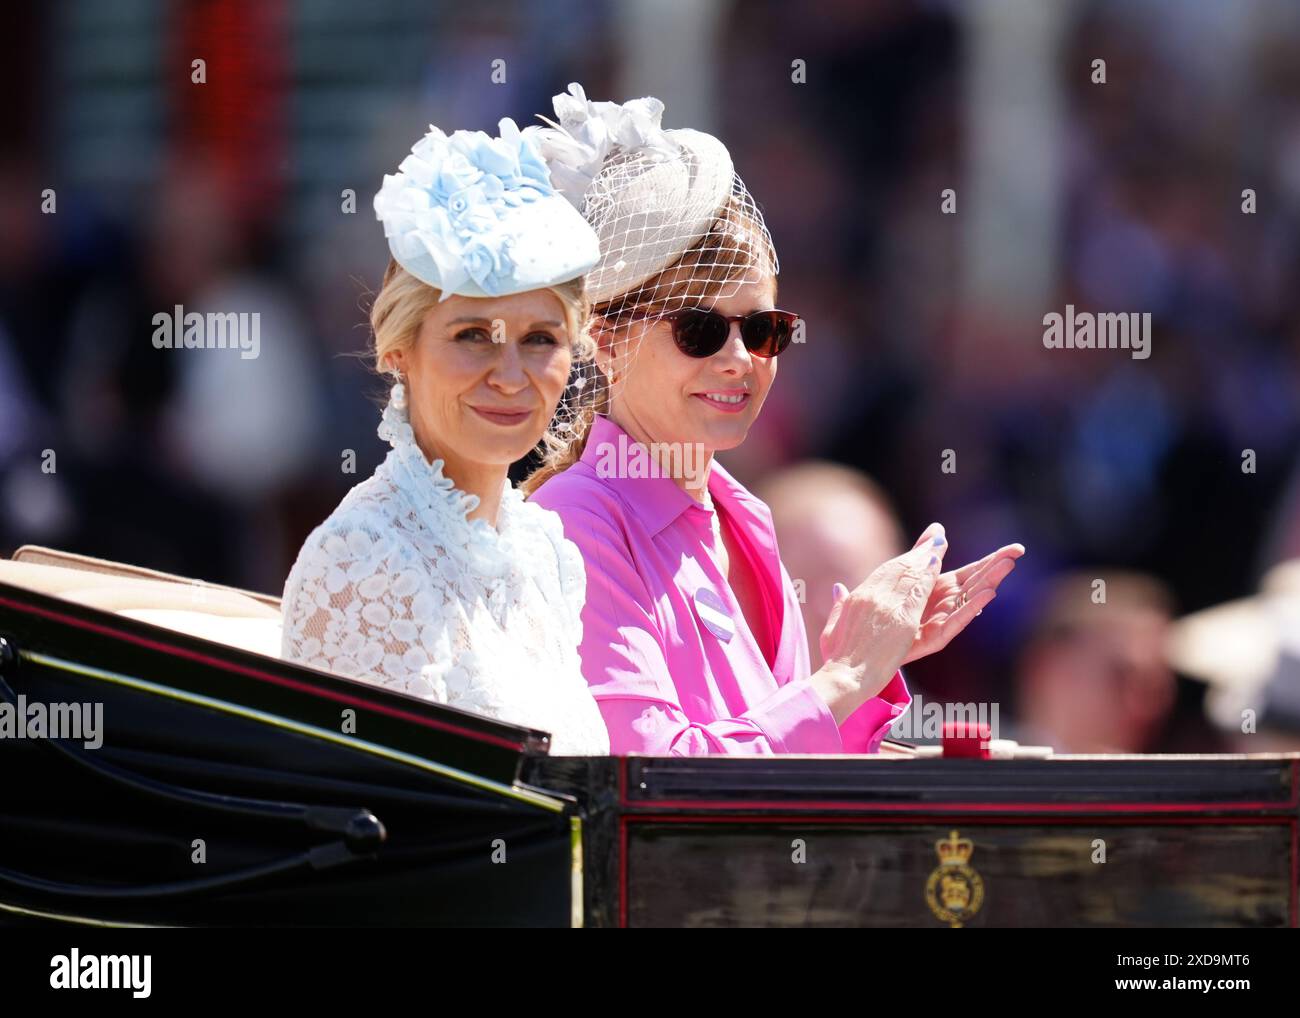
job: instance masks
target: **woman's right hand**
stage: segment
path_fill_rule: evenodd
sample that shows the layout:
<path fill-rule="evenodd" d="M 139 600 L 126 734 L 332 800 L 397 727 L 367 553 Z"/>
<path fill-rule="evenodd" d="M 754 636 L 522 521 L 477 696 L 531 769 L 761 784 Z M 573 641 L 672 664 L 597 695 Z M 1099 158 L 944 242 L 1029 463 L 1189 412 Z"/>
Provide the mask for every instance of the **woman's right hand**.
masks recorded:
<path fill-rule="evenodd" d="M 924 609 L 940 572 L 947 545 L 943 527 L 935 522 L 922 535 L 922 539 L 909 551 L 882 564 L 855 589 L 836 600 L 820 639 L 824 665 L 812 678 L 840 723 L 887 685 L 914 644 Z"/>

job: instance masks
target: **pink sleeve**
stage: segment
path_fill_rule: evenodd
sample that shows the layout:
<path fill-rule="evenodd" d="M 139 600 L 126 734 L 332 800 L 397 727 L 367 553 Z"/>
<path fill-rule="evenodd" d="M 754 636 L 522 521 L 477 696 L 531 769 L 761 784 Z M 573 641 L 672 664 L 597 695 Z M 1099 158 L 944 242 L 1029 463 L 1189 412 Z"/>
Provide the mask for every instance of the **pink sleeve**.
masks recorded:
<path fill-rule="evenodd" d="M 844 721 L 839 730 L 844 753 L 861 754 L 877 752 L 890 727 L 911 703 L 911 697 L 900 669 L 879 694 L 867 701 Z"/>
<path fill-rule="evenodd" d="M 583 639 L 580 650 L 584 674 L 606 722 L 613 755 L 689 756 L 715 754 L 841 753 L 840 734 L 825 700 L 805 681 L 790 682 L 739 716 L 703 723 L 692 721 L 683 711 L 654 609 L 655 597 L 638 571 L 619 529 L 609 520 L 582 507 L 548 506 L 561 516 L 567 537 L 580 547 L 586 565 L 587 589 L 582 615 Z"/>

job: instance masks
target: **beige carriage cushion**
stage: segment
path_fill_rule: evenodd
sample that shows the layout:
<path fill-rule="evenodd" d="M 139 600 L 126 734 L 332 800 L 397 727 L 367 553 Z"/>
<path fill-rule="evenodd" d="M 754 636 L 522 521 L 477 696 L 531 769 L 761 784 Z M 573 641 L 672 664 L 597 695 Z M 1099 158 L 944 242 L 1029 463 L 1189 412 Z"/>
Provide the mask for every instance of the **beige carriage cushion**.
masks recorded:
<path fill-rule="evenodd" d="M 280 652 L 280 613 L 275 608 L 231 589 L 150 579 L 23 561 L 0 561 L 0 582 L 4 582 L 256 653 L 278 657 Z"/>
<path fill-rule="evenodd" d="M 110 611 L 139 608 L 175 609 L 221 616 L 278 619 L 280 614 L 275 608 L 231 589 L 197 584 L 130 577 L 90 572 L 59 566 L 0 560 L 0 581 Z"/>
<path fill-rule="evenodd" d="M 96 574 L 89 574 L 81 570 L 58 566 L 44 565 L 21 561 L 0 560 L 0 581 L 55 596 L 62 596 L 63 591 L 86 587 L 98 583 L 108 584 L 115 581 L 113 577 L 105 575 L 98 579 Z"/>
<path fill-rule="evenodd" d="M 177 584 L 148 581 L 115 579 L 111 585 L 76 588 L 64 591 L 58 596 L 90 606 L 121 613 L 129 609 L 170 609 L 226 617 L 279 620 L 278 611 L 245 596 L 230 591 L 198 585 Z"/>
<path fill-rule="evenodd" d="M 86 574 L 107 575 L 112 577 L 144 579 L 191 585 L 194 581 L 183 576 L 36 545 L 24 545 L 13 552 L 12 559 L 19 562 L 60 567 Z M 280 597 L 223 585 L 207 584 L 208 589 L 228 590 L 256 600 L 276 610 L 280 607 Z"/>
<path fill-rule="evenodd" d="M 117 614 L 229 646 L 272 657 L 279 657 L 281 646 L 281 626 L 279 618 L 259 618 L 216 616 L 197 611 L 170 609 L 129 608 L 119 610 Z"/>

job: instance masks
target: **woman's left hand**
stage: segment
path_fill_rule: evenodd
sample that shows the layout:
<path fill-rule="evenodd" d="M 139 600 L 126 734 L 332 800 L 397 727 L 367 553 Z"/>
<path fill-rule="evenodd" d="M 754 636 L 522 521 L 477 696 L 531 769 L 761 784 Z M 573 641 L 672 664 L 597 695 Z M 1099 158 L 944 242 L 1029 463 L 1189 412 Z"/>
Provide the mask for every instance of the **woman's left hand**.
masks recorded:
<path fill-rule="evenodd" d="M 979 560 L 940 575 L 924 609 L 914 644 L 901 664 L 908 663 L 941 650 L 958 634 L 995 598 L 997 586 L 1014 570 L 1015 560 L 1025 553 L 1024 545 L 1017 543 L 1003 547 Z"/>

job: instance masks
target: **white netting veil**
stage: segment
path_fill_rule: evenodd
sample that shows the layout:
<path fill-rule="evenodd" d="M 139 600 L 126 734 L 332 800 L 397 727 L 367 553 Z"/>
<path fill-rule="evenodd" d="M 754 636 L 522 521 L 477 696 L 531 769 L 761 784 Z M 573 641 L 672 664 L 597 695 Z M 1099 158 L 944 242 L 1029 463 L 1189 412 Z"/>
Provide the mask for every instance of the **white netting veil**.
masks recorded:
<path fill-rule="evenodd" d="M 731 189 L 734 173 L 729 155 L 722 144 L 709 135 L 691 130 L 679 132 L 690 139 L 673 138 L 680 146 L 678 158 L 661 159 L 653 149 L 620 150 L 610 157 L 587 190 L 581 212 L 597 233 L 602 257 L 586 276 L 588 295 L 598 304 L 634 290 L 675 262 L 710 229 Z"/>
<path fill-rule="evenodd" d="M 601 314 L 617 315 L 620 310 L 653 303 L 659 311 L 673 310 L 660 304 L 680 290 L 682 302 L 707 292 L 718 298 L 728 282 L 739 286 L 748 266 L 758 266 L 774 274 L 779 270 L 763 216 L 735 171 L 727 148 L 710 134 L 688 129 L 662 130 L 663 103 L 646 97 L 623 104 L 588 101 L 577 83 L 553 99 L 559 122 L 547 121 L 549 128 L 534 128 L 555 188 L 573 203 L 599 236 L 601 258 L 586 276 L 586 292 Z M 708 247 L 692 258 L 683 258 L 696 247 Z"/>
<path fill-rule="evenodd" d="M 689 129 L 663 130 L 660 125 L 664 105 L 656 98 L 641 98 L 622 104 L 589 101 L 577 83 L 553 99 L 557 121 L 541 118 L 550 126 L 534 129 L 554 187 L 578 209 L 597 234 L 601 256 L 584 280 L 597 319 L 617 323 L 645 318 L 641 333 L 659 316 L 688 307 L 707 307 L 734 294 L 755 275 L 774 277 L 780 269 L 764 218 L 735 169 L 726 147 L 712 135 Z M 589 422 L 593 403 L 604 403 L 620 379 L 602 379 L 592 363 L 575 364 L 575 378 L 547 439 L 552 449 Z M 638 337 L 628 337 L 624 371 L 634 356 Z"/>

